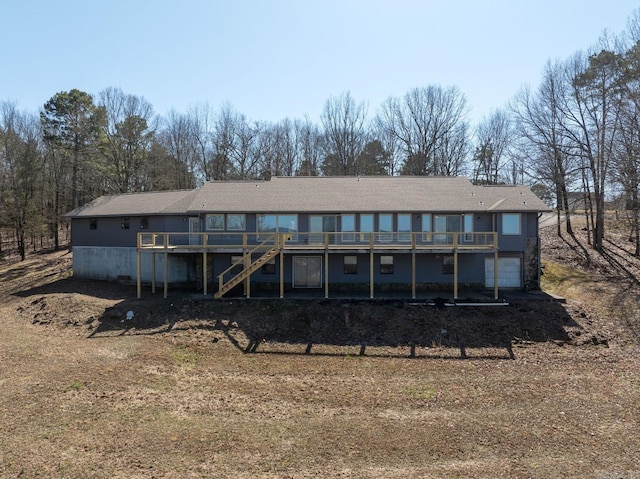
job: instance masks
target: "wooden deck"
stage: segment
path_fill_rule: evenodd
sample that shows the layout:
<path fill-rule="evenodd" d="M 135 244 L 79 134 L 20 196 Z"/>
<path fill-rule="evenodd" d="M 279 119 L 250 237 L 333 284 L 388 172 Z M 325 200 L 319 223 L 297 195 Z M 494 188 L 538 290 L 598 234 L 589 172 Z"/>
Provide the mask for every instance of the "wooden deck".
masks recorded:
<path fill-rule="evenodd" d="M 324 255 L 326 265 L 331 253 L 357 253 L 370 255 L 370 272 L 369 276 L 370 298 L 374 298 L 374 253 L 403 252 L 412 256 L 412 298 L 416 298 L 416 255 L 420 253 L 452 254 L 454 261 L 454 300 L 458 295 L 458 254 L 475 252 L 494 253 L 494 297 L 498 298 L 498 236 L 496 232 L 453 233 L 399 232 L 301 233 L 297 232 L 277 233 L 201 233 L 145 232 L 137 235 L 137 294 L 141 297 L 141 253 L 164 254 L 164 296 L 167 297 L 168 255 L 174 253 L 202 254 L 204 294 L 207 295 L 207 255 L 224 253 L 242 255 L 242 259 L 218 276 L 219 287 L 216 297 L 220 297 L 234 285 L 245 281 L 245 291 L 250 292 L 250 276 L 264 258 L 279 256 L 280 264 L 280 297 L 284 297 L 283 257 L 298 252 L 313 252 Z M 325 298 L 329 296 L 329 283 L 328 268 L 324 268 Z M 155 260 L 152 260 L 152 290 L 155 291 Z M 238 265 L 242 271 L 227 278 Z M 255 254 L 261 255 L 256 261 L 252 260 Z"/>

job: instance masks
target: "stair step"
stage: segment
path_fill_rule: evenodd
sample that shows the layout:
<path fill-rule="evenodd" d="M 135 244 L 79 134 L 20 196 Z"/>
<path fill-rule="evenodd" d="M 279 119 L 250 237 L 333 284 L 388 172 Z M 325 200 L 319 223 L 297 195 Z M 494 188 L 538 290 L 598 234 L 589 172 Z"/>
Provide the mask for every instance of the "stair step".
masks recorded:
<path fill-rule="evenodd" d="M 214 295 L 215 298 L 220 298 L 230 290 L 248 277 L 262 265 L 280 252 L 279 248 L 273 248 L 265 253 L 259 258 L 238 274 L 223 285 Z"/>

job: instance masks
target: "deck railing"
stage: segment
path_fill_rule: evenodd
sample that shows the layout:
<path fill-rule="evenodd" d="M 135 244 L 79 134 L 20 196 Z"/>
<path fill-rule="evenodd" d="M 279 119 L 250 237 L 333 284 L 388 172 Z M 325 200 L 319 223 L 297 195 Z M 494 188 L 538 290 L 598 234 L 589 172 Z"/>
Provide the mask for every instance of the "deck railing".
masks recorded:
<path fill-rule="evenodd" d="M 200 252 L 218 252 L 226 250 L 253 248 L 259 245 L 267 246 L 277 244 L 284 250 L 315 250 L 319 249 L 336 250 L 363 249 L 374 250 L 387 249 L 424 250 L 457 249 L 480 250 L 497 249 L 497 232 L 434 233 L 418 232 L 335 232 L 313 233 L 306 232 L 264 233 L 205 233 L 145 232 L 138 234 L 137 248 L 141 250 L 169 251 L 174 250 Z"/>

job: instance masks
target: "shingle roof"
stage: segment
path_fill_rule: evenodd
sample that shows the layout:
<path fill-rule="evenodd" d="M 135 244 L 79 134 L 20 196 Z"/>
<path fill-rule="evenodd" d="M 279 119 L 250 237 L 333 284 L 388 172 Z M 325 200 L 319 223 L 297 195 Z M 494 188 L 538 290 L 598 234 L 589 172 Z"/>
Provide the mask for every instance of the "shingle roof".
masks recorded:
<path fill-rule="evenodd" d="M 194 197 L 198 194 L 199 190 L 181 190 L 174 191 L 134 193 L 102 196 L 69 212 L 64 216 L 71 217 L 129 216 L 139 216 L 169 214 L 185 214 Z"/>
<path fill-rule="evenodd" d="M 120 215 L 181 214 L 195 214 L 203 212 L 231 212 L 266 213 L 289 212 L 311 213 L 316 212 L 476 212 L 489 211 L 502 212 L 549 211 L 548 207 L 525 186 L 475 186 L 468 179 L 461 177 L 403 177 L 373 176 L 369 177 L 274 177 L 269 181 L 220 181 L 208 182 L 199 189 L 191 191 L 144 193 L 102 197 L 69 213 L 68 217 Z"/>

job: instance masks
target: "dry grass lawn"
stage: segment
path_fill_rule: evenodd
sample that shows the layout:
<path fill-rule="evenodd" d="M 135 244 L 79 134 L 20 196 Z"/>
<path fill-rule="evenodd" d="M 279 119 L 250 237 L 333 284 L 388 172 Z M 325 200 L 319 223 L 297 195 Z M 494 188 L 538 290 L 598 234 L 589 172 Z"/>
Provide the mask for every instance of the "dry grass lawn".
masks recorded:
<path fill-rule="evenodd" d="M 252 334 L 242 328 L 244 323 L 216 302 L 191 303 L 180 298 L 135 300 L 135 288 L 69 279 L 70 254 L 61 253 L 33 256 L 25 263 L 0 263 L 0 477 L 5 478 L 413 478 L 640 478 L 640 377 L 636 321 L 638 287 L 623 270 L 606 270 L 606 266 L 584 268 L 578 249 L 549 237 L 546 250 L 548 285 L 557 293 L 570 295 L 567 304 L 559 306 L 566 314 L 566 338 L 511 337 L 515 360 L 510 359 L 506 349 L 489 341 L 467 349 L 468 359 L 462 359 L 456 343 L 442 340 L 419 345 L 414 359 L 406 343 L 372 343 L 361 357 L 358 344 L 316 342 L 308 355 L 305 344 L 263 337 L 254 354 L 245 352 Z M 545 309 L 519 307 L 505 310 L 518 325 L 540 322 Z M 128 327 L 115 312 L 125 304 L 156 322 Z M 625 254 L 626 269 L 636 275 L 637 261 Z M 407 309 L 384 310 L 398 321 Z"/>

